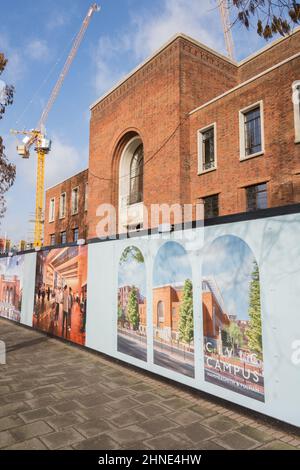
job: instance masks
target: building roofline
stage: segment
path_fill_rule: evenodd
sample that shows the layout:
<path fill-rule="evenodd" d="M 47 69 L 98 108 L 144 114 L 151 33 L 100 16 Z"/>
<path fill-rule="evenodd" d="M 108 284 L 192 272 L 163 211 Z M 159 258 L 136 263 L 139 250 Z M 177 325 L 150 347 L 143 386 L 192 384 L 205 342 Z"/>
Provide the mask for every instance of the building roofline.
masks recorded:
<path fill-rule="evenodd" d="M 238 68 L 274 47 L 283 41 L 287 40 L 295 34 L 300 31 L 300 26 L 295 28 L 290 35 L 279 38 L 250 55 L 244 59 L 240 61 L 235 61 L 200 42 L 183 33 L 178 33 L 173 36 L 157 50 L 136 67 L 128 74 L 120 80 L 104 94 L 98 99 L 90 105 L 90 110 L 91 110 L 123 84 L 142 68 L 150 62 L 158 55 L 175 41 L 178 39 L 184 39 L 197 46 L 209 52 L 232 65 L 236 66 Z"/>
<path fill-rule="evenodd" d="M 254 59 L 260 55 L 276 46 L 282 42 L 289 39 L 295 34 L 299 32 L 300 32 L 300 26 L 299 26 L 295 28 L 294 29 L 289 35 L 281 37 L 271 42 L 257 51 L 251 54 L 237 63 L 239 67 L 244 65 L 248 62 Z"/>
<path fill-rule="evenodd" d="M 211 48 L 200 42 L 194 39 L 183 33 L 178 33 L 173 36 L 157 50 L 153 54 L 148 57 L 128 74 L 120 80 L 96 101 L 90 105 L 90 110 L 91 110 L 120 86 L 146 65 L 150 62 L 164 50 L 170 46 L 174 42 L 178 39 L 184 39 L 197 46 L 209 52 L 232 65 L 238 66 L 237 62 Z"/>
<path fill-rule="evenodd" d="M 241 83 L 221 94 L 215 97 L 209 101 L 203 104 L 189 112 L 189 115 L 191 115 L 210 105 L 232 93 L 249 84 L 265 75 L 282 66 L 291 61 L 296 59 L 300 57 L 300 52 L 297 53 L 278 63 L 258 74 Z"/>
<path fill-rule="evenodd" d="M 51 189 L 55 188 L 55 187 L 60 185 L 65 182 L 77 176 L 82 173 L 87 172 L 88 172 L 89 168 L 89 167 L 86 168 L 70 176 L 66 179 L 60 181 L 54 185 L 50 186 L 45 189 L 45 193 L 46 192 Z"/>

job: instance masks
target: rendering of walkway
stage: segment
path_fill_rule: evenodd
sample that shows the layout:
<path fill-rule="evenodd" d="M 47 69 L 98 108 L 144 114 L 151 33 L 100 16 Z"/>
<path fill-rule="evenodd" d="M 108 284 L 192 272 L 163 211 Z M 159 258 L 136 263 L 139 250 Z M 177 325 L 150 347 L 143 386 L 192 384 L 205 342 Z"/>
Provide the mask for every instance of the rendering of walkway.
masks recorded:
<path fill-rule="evenodd" d="M 94 449 L 100 450 L 121 449 L 196 449 L 200 450 L 237 449 L 300 449 L 300 436 L 294 429 L 266 418 L 255 416 L 237 407 L 196 392 L 192 392 L 121 364 L 5 320 L 0 318 L 0 339 L 6 343 L 7 351 L 6 365 L 0 365 L 0 449 Z"/>

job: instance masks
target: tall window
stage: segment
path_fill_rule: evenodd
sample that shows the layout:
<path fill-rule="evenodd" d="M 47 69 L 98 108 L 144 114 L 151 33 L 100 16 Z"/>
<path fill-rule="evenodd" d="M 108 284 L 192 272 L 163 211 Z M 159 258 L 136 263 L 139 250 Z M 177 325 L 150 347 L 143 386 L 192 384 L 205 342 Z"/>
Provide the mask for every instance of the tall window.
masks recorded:
<path fill-rule="evenodd" d="M 215 124 L 198 132 L 199 133 L 199 153 L 198 157 L 199 161 L 198 166 L 199 167 L 198 171 L 199 173 L 208 171 L 216 168 L 216 126 Z"/>
<path fill-rule="evenodd" d="M 257 155 L 263 152 L 263 129 L 262 102 L 252 107 L 247 109 L 240 112 L 240 147 L 241 159 Z"/>
<path fill-rule="evenodd" d="M 49 204 L 49 222 L 53 222 L 55 219 L 55 198 L 51 198 Z"/>
<path fill-rule="evenodd" d="M 137 203 L 142 202 L 143 198 L 143 173 L 144 157 L 143 144 L 141 144 L 135 151 L 132 158 L 130 166 L 130 185 L 129 204 L 133 204 Z"/>
<path fill-rule="evenodd" d="M 298 143 L 300 142 L 300 80 L 295 82 L 294 82 L 292 86 L 293 92 L 293 97 L 294 115 L 295 135 L 295 142 Z"/>
<path fill-rule="evenodd" d="M 162 301 L 159 301 L 157 305 L 157 325 L 159 326 L 164 323 L 164 305 Z"/>
<path fill-rule="evenodd" d="M 55 236 L 55 234 L 51 234 L 50 237 L 50 245 L 53 246 L 54 246 L 56 241 Z"/>
<path fill-rule="evenodd" d="M 66 194 L 65 192 L 61 194 L 60 199 L 59 217 L 62 218 L 64 218 L 66 214 Z"/>
<path fill-rule="evenodd" d="M 207 219 L 215 217 L 218 217 L 219 213 L 219 195 L 217 194 L 213 195 L 203 198 L 204 206 L 204 218 Z"/>
<path fill-rule="evenodd" d="M 253 185 L 246 188 L 246 197 L 247 211 L 253 211 L 261 209 L 264 209 L 268 207 L 267 196 L 267 184 L 265 183 L 261 183 L 263 184 Z"/>
<path fill-rule="evenodd" d="M 66 231 L 62 231 L 64 232 L 61 232 L 61 244 L 63 244 L 67 243 L 67 235 Z"/>
<path fill-rule="evenodd" d="M 79 188 L 77 187 L 73 189 L 72 190 L 72 215 L 76 214 L 78 213 L 79 201 Z"/>
<path fill-rule="evenodd" d="M 77 242 L 79 237 L 79 230 L 77 227 L 73 229 L 73 242 Z"/>

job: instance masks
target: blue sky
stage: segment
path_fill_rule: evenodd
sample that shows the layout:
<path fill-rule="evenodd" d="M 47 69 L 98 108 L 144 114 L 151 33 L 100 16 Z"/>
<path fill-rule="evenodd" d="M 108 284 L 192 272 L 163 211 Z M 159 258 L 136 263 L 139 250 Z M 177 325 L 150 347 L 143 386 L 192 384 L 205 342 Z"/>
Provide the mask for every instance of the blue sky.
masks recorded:
<path fill-rule="evenodd" d="M 213 278 L 215 280 L 223 299 L 227 314 L 237 315 L 238 319 L 248 319 L 249 293 L 249 287 L 255 259 L 251 250 L 247 244 L 240 238 L 231 235 L 227 235 L 218 238 L 209 245 L 204 247 L 204 254 L 202 272 L 203 277 Z"/>
<path fill-rule="evenodd" d="M 183 284 L 186 279 L 192 279 L 192 275 L 190 263 L 186 251 L 180 244 L 170 241 L 172 242 L 166 242 L 159 250 L 156 256 L 153 271 L 153 286 L 156 287 L 166 285 Z"/>
<path fill-rule="evenodd" d="M 225 54 L 225 48 L 220 18 L 214 0 L 102 0 L 102 11 L 93 17 L 92 21 L 58 98 L 49 116 L 47 127 L 48 134 L 53 142 L 52 153 L 47 157 L 46 170 L 46 185 L 50 186 L 88 166 L 89 105 L 177 32 L 183 32 Z M 35 158 L 23 161 L 15 153 L 16 139 L 8 134 L 11 128 L 33 128 L 37 122 L 70 48 L 72 39 L 77 32 L 92 0 L 13 0 L 0 0 L 1 21 L 0 26 L 0 50 L 5 52 L 10 61 L 6 71 L 1 78 L 16 87 L 14 104 L 8 109 L 4 118 L 0 123 L 0 131 L 5 140 L 7 157 L 17 164 L 17 178 L 14 186 L 7 195 L 8 209 L 5 219 L 1 221 L 0 234 L 6 232 L 10 238 L 16 241 L 22 238 L 28 238 L 34 227 L 28 221 L 33 218 L 35 199 Z M 233 30 L 237 58 L 242 59 L 266 44 L 257 36 L 253 28 L 248 34 L 241 26 L 235 26 Z"/>

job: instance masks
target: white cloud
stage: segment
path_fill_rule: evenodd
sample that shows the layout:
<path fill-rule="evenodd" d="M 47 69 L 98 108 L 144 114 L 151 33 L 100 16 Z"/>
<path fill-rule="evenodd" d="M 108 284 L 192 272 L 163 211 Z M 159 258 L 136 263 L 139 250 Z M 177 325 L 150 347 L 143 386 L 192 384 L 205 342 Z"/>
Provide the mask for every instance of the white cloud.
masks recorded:
<path fill-rule="evenodd" d="M 186 0 L 163 0 L 160 9 L 150 15 L 148 9 L 133 15 L 129 24 L 120 34 L 112 37 L 101 36 L 96 47 L 92 52 L 96 70 L 94 81 L 95 88 L 98 94 L 102 94 L 114 85 L 135 66 L 156 50 L 177 33 L 182 32 L 221 52 L 225 52 L 222 28 L 220 19 L 215 0 L 202 0 L 200 5 L 199 0 L 189 0 L 188 5 Z M 124 64 L 128 64 L 128 68 L 124 69 Z"/>
<path fill-rule="evenodd" d="M 14 84 L 19 81 L 23 79 L 25 73 L 26 67 L 24 59 L 24 54 L 22 55 L 17 48 L 13 48 L 7 35 L 0 33 L 1 52 L 3 52 L 8 60 L 3 76 L 5 77 L 6 82 Z"/>
<path fill-rule="evenodd" d="M 44 61 L 49 59 L 50 53 L 50 51 L 47 43 L 45 40 L 37 39 L 33 39 L 27 44 L 26 48 L 26 52 L 31 59 L 34 60 L 40 60 Z"/>
<path fill-rule="evenodd" d="M 72 175 L 79 172 L 87 167 L 88 163 L 88 149 L 81 152 L 75 147 L 67 143 L 63 142 L 62 138 L 54 134 L 52 140 L 52 150 L 46 158 L 45 177 L 45 186 L 48 187 L 68 178 Z"/>
<path fill-rule="evenodd" d="M 118 59 L 120 53 L 130 50 L 130 46 L 128 41 L 128 37 L 126 35 L 122 37 L 112 39 L 107 36 L 101 36 L 95 50 L 93 50 L 93 58 L 96 68 L 95 80 L 94 82 L 97 93 L 100 94 L 105 92 L 119 80 L 127 72 L 119 65 L 120 61 Z"/>
<path fill-rule="evenodd" d="M 46 24 L 46 28 L 51 31 L 55 29 L 60 28 L 66 25 L 69 21 L 69 16 L 65 12 L 59 11 L 54 11 L 51 15 L 47 23 Z"/>
<path fill-rule="evenodd" d="M 132 37 L 134 41 L 134 48 L 136 56 L 141 59 L 157 50 L 161 45 L 177 33 L 182 32 L 219 51 L 224 53 L 224 43 L 221 22 L 215 0 L 209 0 L 192 0 L 164 0 L 164 5 L 156 14 L 149 18 L 147 14 L 141 15 L 137 15 L 133 18 L 134 24 L 134 33 Z"/>

